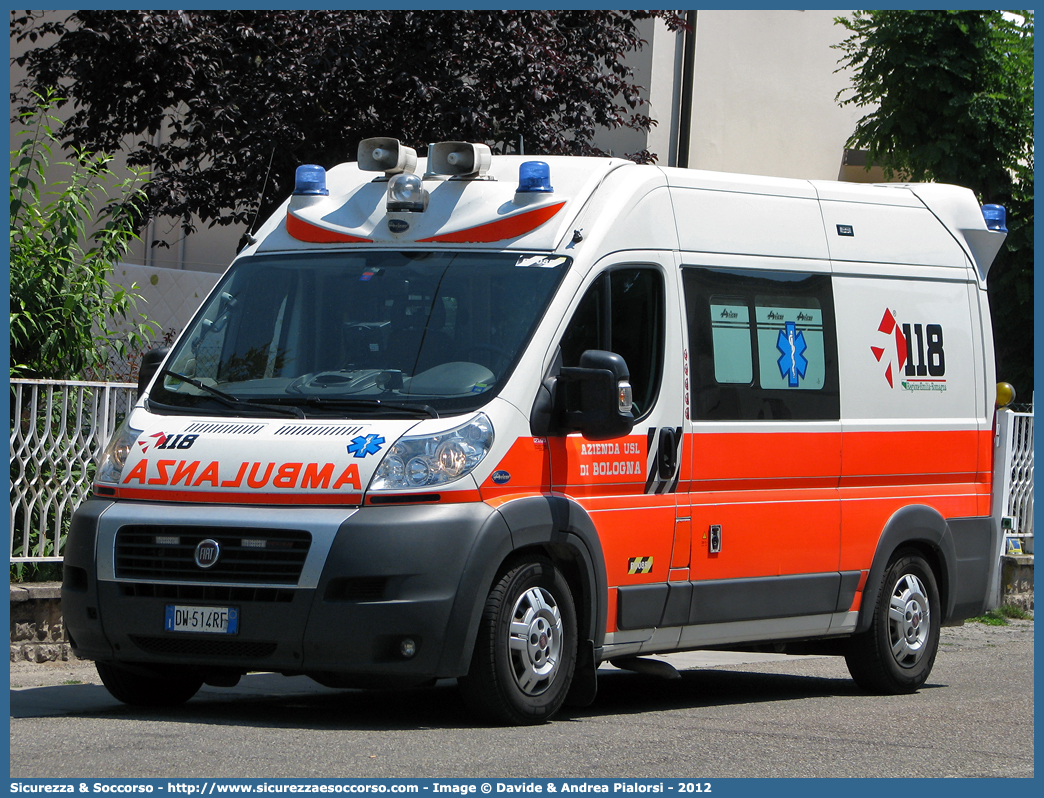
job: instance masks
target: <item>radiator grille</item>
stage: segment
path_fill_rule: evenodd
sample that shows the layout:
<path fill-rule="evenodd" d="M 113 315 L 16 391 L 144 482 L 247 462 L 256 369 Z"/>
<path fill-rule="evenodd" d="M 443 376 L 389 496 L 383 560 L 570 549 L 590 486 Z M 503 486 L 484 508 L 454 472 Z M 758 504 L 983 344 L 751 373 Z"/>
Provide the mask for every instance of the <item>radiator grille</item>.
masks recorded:
<path fill-rule="evenodd" d="M 311 533 L 301 530 L 228 527 L 163 525 L 130 525 L 119 528 L 116 537 L 115 575 L 119 579 L 138 579 L 167 581 L 253 583 L 295 585 L 298 581 L 311 543 Z M 195 563 L 196 546 L 207 538 L 219 543 L 220 553 L 215 564 L 204 570 Z"/>
<path fill-rule="evenodd" d="M 212 640 L 197 638 L 185 638 L 185 639 L 131 635 L 130 639 L 138 647 L 144 651 L 155 654 L 216 657 L 234 657 L 256 659 L 270 656 L 276 651 L 277 643 L 269 641 Z"/>

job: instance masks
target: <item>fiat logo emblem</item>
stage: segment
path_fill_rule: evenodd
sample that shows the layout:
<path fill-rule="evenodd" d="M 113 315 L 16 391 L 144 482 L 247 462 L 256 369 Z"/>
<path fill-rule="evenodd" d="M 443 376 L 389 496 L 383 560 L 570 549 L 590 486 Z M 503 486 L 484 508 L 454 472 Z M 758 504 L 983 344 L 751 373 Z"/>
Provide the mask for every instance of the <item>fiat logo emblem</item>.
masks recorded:
<path fill-rule="evenodd" d="M 205 539 L 198 544 L 195 550 L 194 559 L 195 563 L 199 568 L 204 569 L 212 567 L 218 560 L 220 552 L 220 548 L 218 542 L 212 539 Z"/>

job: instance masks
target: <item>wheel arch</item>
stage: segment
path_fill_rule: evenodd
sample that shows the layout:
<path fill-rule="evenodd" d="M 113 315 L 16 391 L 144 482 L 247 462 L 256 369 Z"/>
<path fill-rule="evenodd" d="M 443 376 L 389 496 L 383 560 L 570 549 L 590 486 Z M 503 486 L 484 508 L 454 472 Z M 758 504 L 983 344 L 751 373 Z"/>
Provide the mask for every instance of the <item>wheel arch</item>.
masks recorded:
<path fill-rule="evenodd" d="M 572 500 L 561 496 L 535 495 L 512 500 L 499 507 L 488 519 L 468 560 L 453 607 L 452 616 L 460 620 L 447 630 L 447 643 L 444 647 L 440 675 L 461 676 L 468 671 L 486 598 L 495 583 L 507 569 L 531 554 L 549 557 L 562 572 L 572 592 L 578 620 L 578 639 L 593 640 L 596 650 L 603 645 L 607 615 L 607 581 L 602 550 L 594 524 L 587 512 Z"/>
<path fill-rule="evenodd" d="M 913 549 L 923 556 L 935 575 L 941 603 L 941 620 L 950 617 L 954 608 L 955 596 L 953 585 L 957 564 L 954 542 L 946 520 L 936 509 L 922 505 L 910 505 L 895 512 L 889 519 L 881 533 L 864 589 L 855 633 L 864 633 L 870 628 L 882 585 L 885 572 L 895 553 L 901 548 Z"/>

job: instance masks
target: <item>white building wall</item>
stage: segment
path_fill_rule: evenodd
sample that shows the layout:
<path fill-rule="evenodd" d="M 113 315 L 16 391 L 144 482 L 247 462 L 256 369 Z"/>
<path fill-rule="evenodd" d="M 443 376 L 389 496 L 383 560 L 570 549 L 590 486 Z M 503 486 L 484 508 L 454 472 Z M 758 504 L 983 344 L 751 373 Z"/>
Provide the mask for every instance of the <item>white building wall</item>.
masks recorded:
<path fill-rule="evenodd" d="M 835 96 L 851 82 L 848 72 L 837 72 L 841 52 L 831 47 L 844 39 L 847 31 L 833 22 L 836 17 L 850 15 L 851 11 L 829 10 L 696 11 L 694 67 L 687 166 L 698 169 L 811 179 L 880 180 L 880 174 L 841 168 L 846 142 L 866 109 L 838 106 Z M 623 129 L 602 131 L 596 144 L 620 157 L 647 147 L 661 165 L 676 166 L 684 160 L 678 150 L 683 104 L 685 33 L 670 33 L 662 22 L 649 20 L 639 26 L 646 44 L 629 58 L 636 83 L 644 87 L 650 104 L 640 109 L 659 122 L 647 134 Z"/>
<path fill-rule="evenodd" d="M 638 24 L 645 43 L 643 48 L 629 57 L 626 62 L 634 69 L 633 81 L 644 89 L 643 93 L 649 104 L 637 107 L 633 112 L 647 115 L 658 122 L 648 133 L 626 129 L 604 130 L 596 136 L 595 145 L 620 157 L 645 149 L 656 155 L 658 165 L 673 165 L 678 141 L 678 125 L 681 97 L 682 53 L 683 33 L 670 33 L 662 22 L 649 20 Z"/>
<path fill-rule="evenodd" d="M 160 340 L 171 328 L 179 334 L 185 328 L 198 307 L 210 292 L 220 277 L 220 273 L 145 266 L 127 262 L 116 265 L 110 282 L 122 285 L 140 297 L 137 303 L 137 311 L 161 326 L 156 337 Z"/>
<path fill-rule="evenodd" d="M 841 53 L 830 46 L 843 40 L 847 31 L 832 20 L 852 12 L 819 10 L 810 11 L 760 10 L 752 11 L 699 11 L 696 34 L 695 68 L 689 166 L 695 168 L 797 178 L 839 179 L 845 143 L 866 109 L 838 106 L 834 96 L 851 82 L 848 73 L 835 73 Z"/>
<path fill-rule="evenodd" d="M 211 228 L 195 219 L 196 229 L 189 237 L 182 236 L 179 221 L 166 217 L 151 222 L 143 232 L 140 240 L 135 242 L 127 256 L 128 261 L 150 266 L 193 271 L 220 273 L 224 271 L 235 256 L 239 241 L 245 231 L 245 225 L 215 226 Z M 151 245 L 153 241 L 166 241 L 167 247 Z"/>

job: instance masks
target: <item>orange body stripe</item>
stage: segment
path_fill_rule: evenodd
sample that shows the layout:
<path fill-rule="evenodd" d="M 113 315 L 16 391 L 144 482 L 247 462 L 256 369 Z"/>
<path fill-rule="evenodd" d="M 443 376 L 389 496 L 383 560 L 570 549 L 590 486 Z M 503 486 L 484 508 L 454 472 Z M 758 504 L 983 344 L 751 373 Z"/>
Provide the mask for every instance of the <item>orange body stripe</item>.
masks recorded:
<path fill-rule="evenodd" d="M 867 573 L 887 520 L 902 507 L 917 503 L 934 508 L 945 518 L 988 515 L 991 474 L 983 465 L 991 440 L 988 432 L 978 430 L 879 432 L 713 432 L 696 429 L 685 443 L 686 467 L 674 498 L 677 502 L 677 520 L 670 516 L 668 495 L 663 505 L 646 505 L 642 512 L 629 485 L 555 485 L 588 509 L 599 528 L 611 586 L 666 582 L 673 574 L 658 567 L 660 554 L 674 548 L 670 565 L 679 566 L 685 561 L 678 548 L 691 540 L 688 579 L 707 580 L 855 570 Z M 653 574 L 626 574 L 627 556 L 655 556 Z M 721 525 L 722 551 L 711 553 L 708 546 L 710 525 Z M 860 608 L 862 589 L 853 600 L 852 611 Z"/>
<path fill-rule="evenodd" d="M 483 498 L 484 503 L 494 509 L 501 507 L 512 501 L 538 496 L 546 496 L 546 493 L 530 492 L 526 493 L 518 493 L 497 495 L 490 498 Z"/>
<path fill-rule="evenodd" d="M 480 486 L 482 500 L 489 502 L 498 498 L 550 491 L 551 484 L 551 473 L 547 439 L 525 436 L 516 439 L 509 450 Z M 501 480 L 496 482 L 494 476 Z"/>
<path fill-rule="evenodd" d="M 612 632 L 616 631 L 617 601 L 617 589 L 611 586 L 608 590 L 607 613 L 607 619 L 606 632 Z"/>
<path fill-rule="evenodd" d="M 842 486 L 851 478 L 871 477 L 878 480 L 878 484 L 886 484 L 910 482 L 909 477 L 923 478 L 923 482 L 955 481 L 938 478 L 942 476 L 960 475 L 962 481 L 979 473 L 979 436 L 983 434 L 977 430 L 935 431 L 913 431 L 845 432 L 843 437 Z"/>
<path fill-rule="evenodd" d="M 697 429 L 687 442 L 692 451 L 692 468 L 691 479 L 698 482 L 706 480 L 771 480 L 820 479 L 836 485 L 841 468 L 842 435 L 841 431 L 815 432 L 705 432 Z"/>

